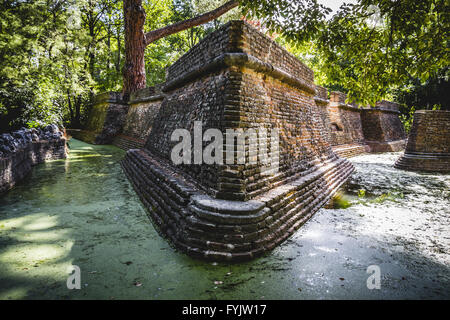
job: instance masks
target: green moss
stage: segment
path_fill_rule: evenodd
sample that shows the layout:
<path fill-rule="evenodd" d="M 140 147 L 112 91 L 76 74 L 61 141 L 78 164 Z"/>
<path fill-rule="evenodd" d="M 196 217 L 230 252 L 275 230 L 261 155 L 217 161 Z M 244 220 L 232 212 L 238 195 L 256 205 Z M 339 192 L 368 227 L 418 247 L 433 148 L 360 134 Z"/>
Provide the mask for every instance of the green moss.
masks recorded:
<path fill-rule="evenodd" d="M 350 200 L 346 194 L 344 192 L 340 191 L 336 193 L 332 199 L 332 207 L 335 209 L 346 209 L 352 206 L 352 204 Z"/>

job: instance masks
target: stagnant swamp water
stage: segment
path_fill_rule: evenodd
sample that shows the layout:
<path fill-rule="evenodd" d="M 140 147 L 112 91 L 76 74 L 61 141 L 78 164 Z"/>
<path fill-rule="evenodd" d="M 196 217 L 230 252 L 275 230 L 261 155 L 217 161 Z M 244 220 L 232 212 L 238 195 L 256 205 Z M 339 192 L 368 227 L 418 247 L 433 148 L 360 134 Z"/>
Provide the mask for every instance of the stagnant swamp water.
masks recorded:
<path fill-rule="evenodd" d="M 419 174 L 396 170 L 392 166 L 400 153 L 375 154 L 356 157 L 351 160 L 357 169 L 347 187 L 347 191 L 335 202 L 337 209 L 322 209 L 291 238 L 266 256 L 243 264 L 226 264 L 208 263 L 192 259 L 172 248 L 155 230 L 137 196 L 120 168 L 119 162 L 125 153 L 114 146 L 94 146 L 71 139 L 69 159 L 49 162 L 35 167 L 28 178 L 5 195 L 0 196 L 0 299 L 288 299 L 357 299 L 450 298 L 450 175 Z M 72 264 L 81 268 L 82 290 L 67 290 L 66 282 Z M 367 289 L 367 268 L 371 265 L 379 266 L 381 273 L 381 289 Z"/>

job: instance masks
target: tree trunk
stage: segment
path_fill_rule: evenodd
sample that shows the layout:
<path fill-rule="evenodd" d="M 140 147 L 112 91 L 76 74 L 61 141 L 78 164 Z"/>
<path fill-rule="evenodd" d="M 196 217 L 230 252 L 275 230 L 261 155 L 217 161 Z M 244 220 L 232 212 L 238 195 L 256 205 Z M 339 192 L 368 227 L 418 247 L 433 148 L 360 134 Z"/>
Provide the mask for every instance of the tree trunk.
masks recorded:
<path fill-rule="evenodd" d="M 145 42 L 144 26 L 146 14 L 142 6 L 142 0 L 124 0 L 123 11 L 124 9 L 125 35 L 125 64 L 123 68 L 123 74 L 124 78 L 123 89 L 124 99 L 128 101 L 129 94 L 133 92 L 146 87 L 146 79 L 144 53 L 146 45 Z"/>
<path fill-rule="evenodd" d="M 117 31 L 117 35 L 116 39 L 117 41 L 118 51 L 115 63 L 115 67 L 117 72 L 121 71 L 120 70 L 121 52 L 121 46 L 120 35 L 119 31 Z"/>
<path fill-rule="evenodd" d="M 178 32 L 197 26 L 201 25 L 216 19 L 232 9 L 238 6 L 239 2 L 237 0 L 233 0 L 227 2 L 223 5 L 211 11 L 190 19 L 178 22 L 168 26 L 155 30 L 149 32 L 145 34 L 146 46 L 153 42 L 159 39 Z"/>

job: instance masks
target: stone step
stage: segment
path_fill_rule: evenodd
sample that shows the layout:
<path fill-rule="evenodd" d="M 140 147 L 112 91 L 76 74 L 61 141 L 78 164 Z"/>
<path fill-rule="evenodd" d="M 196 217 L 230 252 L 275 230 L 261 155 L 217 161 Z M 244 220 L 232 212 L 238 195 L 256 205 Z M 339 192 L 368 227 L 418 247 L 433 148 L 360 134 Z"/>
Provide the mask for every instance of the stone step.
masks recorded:
<path fill-rule="evenodd" d="M 129 150 L 122 164 L 124 171 L 147 209 L 152 220 L 159 231 L 171 241 L 174 246 L 193 256 L 211 260 L 231 261 L 246 260 L 256 257 L 270 250 L 285 240 L 327 202 L 347 178 L 354 168 L 347 160 L 339 159 L 317 168 L 312 172 L 287 184 L 282 185 L 251 201 L 234 201 L 215 199 L 194 186 L 154 158 L 150 153 L 139 150 Z"/>

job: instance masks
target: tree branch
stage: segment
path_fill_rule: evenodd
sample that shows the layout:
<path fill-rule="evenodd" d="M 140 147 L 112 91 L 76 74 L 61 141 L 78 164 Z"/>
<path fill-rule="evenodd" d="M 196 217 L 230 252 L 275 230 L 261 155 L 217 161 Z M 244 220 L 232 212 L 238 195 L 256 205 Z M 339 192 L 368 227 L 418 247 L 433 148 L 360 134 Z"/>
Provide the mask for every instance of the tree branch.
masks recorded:
<path fill-rule="evenodd" d="M 238 1 L 232 0 L 219 7 L 216 9 L 193 18 L 175 23 L 171 25 L 155 30 L 149 32 L 145 34 L 145 46 L 159 39 L 178 32 L 206 23 L 215 19 L 219 17 L 227 12 L 232 9 L 238 6 Z"/>

